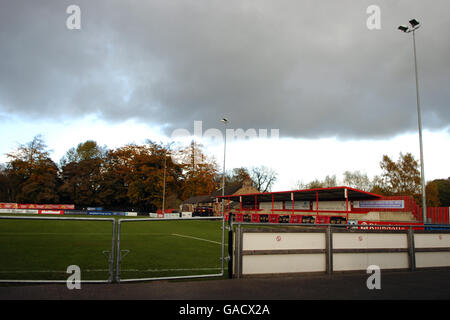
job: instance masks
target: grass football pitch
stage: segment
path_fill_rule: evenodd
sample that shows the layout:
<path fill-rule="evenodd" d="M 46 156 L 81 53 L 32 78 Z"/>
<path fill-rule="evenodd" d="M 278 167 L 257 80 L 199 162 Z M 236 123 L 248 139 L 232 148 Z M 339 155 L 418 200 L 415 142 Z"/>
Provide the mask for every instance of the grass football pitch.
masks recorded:
<path fill-rule="evenodd" d="M 71 275 L 66 272 L 68 265 L 79 265 L 81 272 L 81 280 L 107 280 L 109 276 L 109 263 L 103 252 L 112 250 L 112 221 L 34 220 L 0 219 L 0 280 L 65 280 Z M 151 278 L 211 274 L 221 273 L 222 233 L 222 220 L 190 220 L 180 221 L 168 220 L 166 221 L 138 221 L 121 223 L 120 248 L 126 256 L 121 260 L 120 279 Z M 225 255 L 227 255 L 227 246 L 225 246 Z"/>

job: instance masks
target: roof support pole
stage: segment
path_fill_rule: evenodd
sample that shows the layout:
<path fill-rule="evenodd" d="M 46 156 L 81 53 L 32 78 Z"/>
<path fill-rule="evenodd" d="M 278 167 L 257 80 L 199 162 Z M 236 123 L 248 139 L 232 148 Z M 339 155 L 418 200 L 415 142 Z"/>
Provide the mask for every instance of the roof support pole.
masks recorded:
<path fill-rule="evenodd" d="M 272 215 L 274 212 L 274 194 L 272 194 Z"/>
<path fill-rule="evenodd" d="M 291 195 L 292 205 L 292 214 L 294 214 L 295 202 L 294 198 L 294 194 L 292 191 Z"/>
<path fill-rule="evenodd" d="M 316 193 L 316 211 L 317 211 L 316 215 L 318 216 L 319 214 L 319 196 L 317 191 Z"/>
<path fill-rule="evenodd" d="M 347 222 L 348 224 L 349 213 L 348 203 L 349 205 L 348 200 L 348 191 L 349 190 L 345 189 L 346 206 L 346 215 Z"/>

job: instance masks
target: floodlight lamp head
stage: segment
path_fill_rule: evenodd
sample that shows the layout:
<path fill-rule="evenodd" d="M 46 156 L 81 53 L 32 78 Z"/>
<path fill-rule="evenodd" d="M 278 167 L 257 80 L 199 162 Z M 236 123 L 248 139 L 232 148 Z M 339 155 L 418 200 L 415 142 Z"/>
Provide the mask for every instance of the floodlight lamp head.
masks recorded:
<path fill-rule="evenodd" d="M 420 23 L 415 19 L 411 19 L 409 22 L 412 27 L 415 28 L 420 26 Z"/>
<path fill-rule="evenodd" d="M 226 118 L 222 118 L 220 121 L 224 123 L 227 123 L 228 121 L 228 119 Z"/>
<path fill-rule="evenodd" d="M 398 29 L 406 33 L 410 30 L 409 29 L 407 26 L 403 25 L 402 25 L 398 27 Z"/>

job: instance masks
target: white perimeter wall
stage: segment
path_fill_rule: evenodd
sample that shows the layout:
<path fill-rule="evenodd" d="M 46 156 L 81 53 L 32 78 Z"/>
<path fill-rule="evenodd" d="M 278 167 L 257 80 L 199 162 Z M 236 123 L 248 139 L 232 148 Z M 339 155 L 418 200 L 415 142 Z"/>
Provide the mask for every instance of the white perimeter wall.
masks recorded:
<path fill-rule="evenodd" d="M 408 252 L 371 252 L 351 253 L 346 252 L 342 253 L 333 253 L 333 271 L 340 271 L 365 270 L 371 265 L 376 265 L 383 269 L 405 269 L 409 267 L 409 256 Z M 333 250 L 338 252 L 346 250 L 355 249 L 401 249 L 408 250 L 408 235 L 405 233 L 400 234 L 388 233 L 333 233 Z"/>
<path fill-rule="evenodd" d="M 326 271 L 325 257 L 325 253 L 309 253 L 295 254 L 297 253 L 282 254 L 286 250 L 293 250 L 318 249 L 325 249 L 325 243 L 326 239 L 324 233 L 243 233 L 242 246 L 243 251 L 259 251 L 263 250 L 278 251 L 273 254 L 253 255 L 246 255 L 242 256 L 242 273 L 247 275 L 252 274 L 279 273 L 294 273 L 305 272 Z"/>
<path fill-rule="evenodd" d="M 416 255 L 416 267 L 420 268 L 431 267 L 444 267 L 450 265 L 450 252 L 420 252 L 420 249 L 429 248 L 431 247 L 436 248 L 450 248 L 450 234 L 442 234 L 437 233 L 433 234 L 415 234 L 415 241 Z"/>
<path fill-rule="evenodd" d="M 369 265 L 376 265 L 382 269 L 407 269 L 411 268 L 409 235 L 406 231 L 401 233 L 385 232 L 333 232 L 331 244 L 333 249 L 331 266 L 327 265 L 328 255 L 327 232 L 289 232 L 283 231 L 257 232 L 253 231 L 242 233 L 240 246 L 242 255 L 238 256 L 239 261 L 235 265 L 235 274 L 240 272 L 239 276 L 267 274 L 283 274 L 309 272 L 326 272 L 330 266 L 332 271 L 353 271 L 366 270 Z M 450 233 L 426 232 L 414 232 L 415 268 L 440 267 L 450 267 Z"/>

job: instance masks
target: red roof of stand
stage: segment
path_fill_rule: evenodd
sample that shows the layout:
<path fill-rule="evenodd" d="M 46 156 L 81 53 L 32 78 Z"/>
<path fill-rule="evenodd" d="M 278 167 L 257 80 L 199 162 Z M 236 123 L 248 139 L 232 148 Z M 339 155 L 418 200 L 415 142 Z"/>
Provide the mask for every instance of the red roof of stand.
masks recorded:
<path fill-rule="evenodd" d="M 262 193 L 258 193 L 235 195 L 225 195 L 223 198 L 235 201 L 240 201 L 241 196 L 243 202 L 254 203 L 256 196 L 257 202 L 272 202 L 272 196 L 274 201 L 291 201 L 291 194 L 294 194 L 294 201 L 316 201 L 317 197 L 322 201 L 346 201 L 345 190 L 347 190 L 348 200 L 374 200 L 382 198 L 383 196 L 349 187 L 341 186 L 339 187 L 321 188 L 300 190 L 284 191 Z M 216 198 L 222 198 L 222 196 L 220 196 Z"/>

